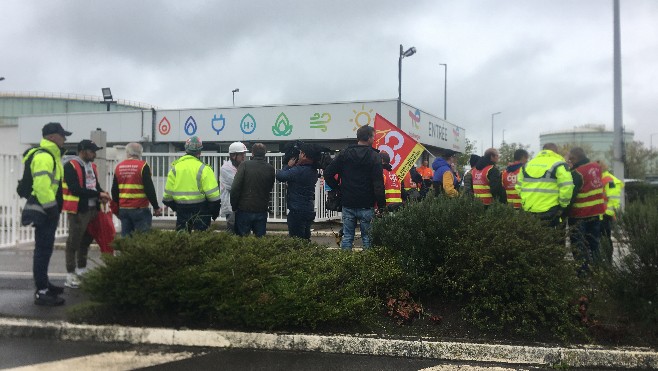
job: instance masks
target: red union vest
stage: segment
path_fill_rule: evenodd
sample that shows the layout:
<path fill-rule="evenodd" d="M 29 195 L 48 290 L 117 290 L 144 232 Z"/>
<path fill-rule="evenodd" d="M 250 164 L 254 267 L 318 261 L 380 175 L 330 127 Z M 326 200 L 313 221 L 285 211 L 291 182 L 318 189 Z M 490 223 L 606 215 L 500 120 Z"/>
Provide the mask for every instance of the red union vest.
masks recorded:
<path fill-rule="evenodd" d="M 397 176 L 395 172 L 384 169 L 383 172 L 384 183 L 386 203 L 388 205 L 402 203 L 401 192 L 401 185 Z"/>
<path fill-rule="evenodd" d="M 577 194 L 574 202 L 570 210 L 569 216 L 576 218 L 585 218 L 589 217 L 600 216 L 606 212 L 606 204 L 604 198 L 604 185 L 602 181 L 602 172 L 599 164 L 592 162 L 587 163 L 587 164 L 580 166 L 573 170 L 582 176 L 583 182 L 582 186 Z"/>
<path fill-rule="evenodd" d="M 505 168 L 502 173 L 502 183 L 504 188 L 506 192 L 506 196 L 508 204 L 512 205 L 516 209 L 521 209 L 521 201 L 520 197 L 518 193 L 515 189 L 516 184 L 518 175 L 521 170 L 521 166 L 518 169 L 512 172 L 508 172 Z"/>
<path fill-rule="evenodd" d="M 487 178 L 489 170 L 494 167 L 493 165 L 489 165 L 481 170 L 474 168 L 472 170 L 473 190 L 475 198 L 481 201 L 486 205 L 491 205 L 493 202 L 493 198 L 490 187 L 489 181 Z"/>
<path fill-rule="evenodd" d="M 63 202 L 62 211 L 68 213 L 77 214 L 78 212 L 79 197 L 70 192 L 69 188 L 64 178 L 62 180 L 62 186 Z M 79 162 L 75 160 L 71 160 L 70 162 L 76 171 L 80 187 L 84 188 L 86 187 L 85 182 L 86 176 L 83 172 L 83 169 Z M 96 181 L 98 182 L 98 174 L 96 164 L 92 162 L 92 168 L 96 177 Z"/>
<path fill-rule="evenodd" d="M 142 173 L 147 161 L 133 159 L 127 159 L 116 165 L 115 174 L 118 183 L 119 193 L 119 207 L 125 209 L 148 208 L 149 202 L 146 196 L 144 189 Z"/>

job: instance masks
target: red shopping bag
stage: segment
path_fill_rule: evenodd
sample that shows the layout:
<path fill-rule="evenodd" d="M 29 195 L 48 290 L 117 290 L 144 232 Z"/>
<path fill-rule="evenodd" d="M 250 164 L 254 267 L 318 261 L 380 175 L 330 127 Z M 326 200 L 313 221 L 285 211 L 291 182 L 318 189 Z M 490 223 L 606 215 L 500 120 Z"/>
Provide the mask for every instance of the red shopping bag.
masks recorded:
<path fill-rule="evenodd" d="M 87 231 L 96 241 L 100 247 L 101 253 L 112 254 L 114 251 L 111 245 L 114 239 L 116 232 L 113 220 L 112 213 L 109 208 L 104 205 L 101 205 L 101 209 L 93 220 L 88 224 Z"/>

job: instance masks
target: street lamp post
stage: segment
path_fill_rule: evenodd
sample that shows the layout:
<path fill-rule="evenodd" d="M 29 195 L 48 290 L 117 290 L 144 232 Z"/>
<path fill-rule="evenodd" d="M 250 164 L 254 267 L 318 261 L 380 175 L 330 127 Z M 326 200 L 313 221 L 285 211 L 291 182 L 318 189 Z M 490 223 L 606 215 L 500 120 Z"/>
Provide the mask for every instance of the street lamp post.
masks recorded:
<path fill-rule="evenodd" d="M 402 44 L 400 44 L 398 70 L 398 91 L 397 114 L 397 124 L 398 128 L 401 128 L 401 84 L 402 62 L 403 57 L 409 57 L 416 53 L 416 48 L 412 47 L 404 51 Z"/>
<path fill-rule="evenodd" d="M 117 102 L 113 100 L 111 90 L 108 86 L 107 88 L 102 88 L 103 101 L 99 102 L 107 105 L 107 110 L 109 113 L 111 104 L 114 103 L 116 104 Z"/>
<path fill-rule="evenodd" d="M 447 118 L 447 64 L 440 63 L 442 64 L 439 65 L 444 66 L 444 117 L 443 117 L 445 121 Z"/>
<path fill-rule="evenodd" d="M 658 133 L 653 133 L 651 134 L 650 135 L 650 150 L 653 150 L 653 142 L 652 140 L 654 135 L 658 135 Z"/>
<path fill-rule="evenodd" d="M 237 89 L 232 90 L 233 99 L 232 103 L 233 101 L 233 106 L 235 106 L 235 93 L 238 92 L 239 92 L 239 88 L 235 88 Z"/>
<path fill-rule="evenodd" d="M 502 112 L 491 113 L 491 148 L 494 148 L 494 116 L 499 114 Z"/>
<path fill-rule="evenodd" d="M 505 132 L 505 129 L 503 129 L 502 132 L 502 143 L 504 146 L 505 142 L 504 136 Z"/>

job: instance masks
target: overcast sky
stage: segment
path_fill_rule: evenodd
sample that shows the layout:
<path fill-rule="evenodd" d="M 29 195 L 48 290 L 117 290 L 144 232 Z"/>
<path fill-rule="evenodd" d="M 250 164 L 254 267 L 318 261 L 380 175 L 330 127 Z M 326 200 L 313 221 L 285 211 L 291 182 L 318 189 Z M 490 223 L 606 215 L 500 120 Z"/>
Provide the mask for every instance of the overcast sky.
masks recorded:
<path fill-rule="evenodd" d="M 100 95 L 100 88 L 110 86 L 115 98 L 143 102 L 163 108 L 197 108 L 231 106 L 233 88 L 241 89 L 235 96 L 236 105 L 257 105 L 330 102 L 397 98 L 397 76 L 399 45 L 416 46 L 417 54 L 403 60 L 402 100 L 442 118 L 443 114 L 444 69 L 439 63 L 447 63 L 447 120 L 466 129 L 467 137 L 487 147 L 491 144 L 491 113 L 503 112 L 495 118 L 495 144 L 500 144 L 504 128 L 506 141 L 527 143 L 537 150 L 540 132 L 565 129 L 588 123 L 603 124 L 611 131 L 613 123 L 613 0 L 450 0 L 404 1 L 376 0 L 180 1 L 0 0 L 0 76 L 7 78 L 0 83 L 0 91 L 39 91 Z M 624 125 L 648 146 L 651 133 L 658 133 L 658 0 L 622 0 L 621 11 Z"/>

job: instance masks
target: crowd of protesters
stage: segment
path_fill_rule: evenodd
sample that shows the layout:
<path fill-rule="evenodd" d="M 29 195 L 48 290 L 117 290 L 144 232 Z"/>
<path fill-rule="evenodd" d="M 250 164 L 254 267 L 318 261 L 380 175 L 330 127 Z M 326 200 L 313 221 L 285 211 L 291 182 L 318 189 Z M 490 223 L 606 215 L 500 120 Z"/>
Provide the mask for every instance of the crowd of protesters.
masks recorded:
<path fill-rule="evenodd" d="M 243 237 L 252 233 L 258 237 L 265 236 L 271 193 L 276 180 L 287 184 L 287 223 L 289 236 L 310 240 L 315 213 L 316 183 L 323 176 L 325 185 L 340 195 L 342 216 L 341 249 L 351 250 L 354 244 L 356 225 L 360 225 L 363 248 L 371 248 L 370 225 L 377 215 L 398 210 L 406 203 L 425 198 L 429 192 L 450 198 L 471 197 L 489 207 L 495 203 L 507 204 L 515 209 L 532 214 L 552 228 L 562 228 L 568 224 L 574 258 L 582 264 L 578 273 L 586 274 L 601 258 L 601 236 L 612 246 L 611 229 L 620 205 L 622 182 L 609 172 L 605 163 L 590 160 L 582 148 L 572 148 L 565 160 L 554 143 L 547 143 L 533 159 L 521 148 L 514 153 L 514 161 L 499 171 L 499 151 L 494 148 L 487 149 L 482 156 L 470 155 L 470 169 L 462 178 L 455 165 L 457 152 L 445 149 L 431 164 L 425 158 L 419 168 L 413 167 L 401 181 L 391 167 L 389 154 L 373 148 L 375 132 L 371 126 L 362 126 L 357 131 L 357 141 L 339 153 L 323 171 L 319 171 L 320 149 L 314 144 L 303 143 L 278 172 L 266 159 L 266 146 L 262 143 L 253 143 L 250 160 L 246 160 L 247 148 L 241 141 L 229 145 L 229 159 L 221 166 L 219 180 L 212 168 L 201 160 L 202 142 L 198 136 L 189 137 L 184 146 L 186 153 L 171 164 L 164 191 L 163 204 L 176 212 L 176 229 L 190 232 L 206 230 L 220 215 L 226 218 L 227 231 Z M 161 215 L 163 210 L 158 204 L 149 166 L 141 157 L 143 147 L 138 143 L 129 143 L 126 148 L 127 159 L 116 165 L 111 194 L 101 188 L 94 159 L 101 148 L 89 139 L 78 143 L 78 155 L 63 164 L 59 159 L 68 133 L 57 123 L 49 123 L 42 128 L 43 140 L 39 147 L 26 151 L 23 157 L 33 182 L 22 217 L 22 225 L 33 225 L 35 229 L 34 277 L 36 286 L 35 304 L 53 306 L 65 303 L 60 296 L 64 289 L 49 283 L 47 272 L 60 212 L 67 213 L 69 232 L 66 248 L 67 288 L 78 288 L 80 276 L 85 273 L 89 246 L 94 237 L 87 227 L 107 202 L 122 221 L 122 237 L 151 229 L 152 215 Z M 606 259 L 612 259 L 610 247 Z"/>

